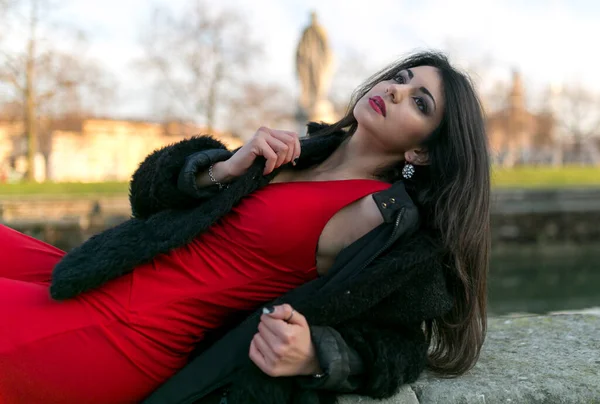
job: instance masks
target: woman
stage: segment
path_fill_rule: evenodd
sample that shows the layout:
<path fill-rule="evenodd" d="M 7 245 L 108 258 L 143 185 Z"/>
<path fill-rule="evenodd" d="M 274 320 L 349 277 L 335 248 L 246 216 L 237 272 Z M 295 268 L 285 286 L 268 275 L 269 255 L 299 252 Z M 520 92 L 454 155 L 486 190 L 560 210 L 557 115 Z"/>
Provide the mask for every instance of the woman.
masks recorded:
<path fill-rule="evenodd" d="M 94 237 L 65 256 L 5 230 L 2 234 L 8 268 L 0 272 L 0 304 L 11 309 L 0 314 L 0 322 L 7 331 L 0 334 L 0 398 L 14 402 L 137 402 L 182 368 L 148 402 L 191 402 L 230 382 L 229 402 L 327 402 L 334 392 L 357 392 L 383 398 L 394 393 L 400 384 L 415 380 L 426 365 L 447 376 L 463 373 L 475 364 L 484 336 L 489 234 L 489 164 L 481 108 L 469 80 L 451 67 L 442 55 L 422 52 L 381 71 L 358 91 L 347 115 L 332 126 L 310 125 L 312 137 L 301 142 L 288 132 L 260 129 L 250 142 L 232 154 L 211 137 L 189 139 L 151 154 L 134 175 L 130 190 L 134 218 Z M 235 325 L 243 316 L 273 299 L 278 309 L 266 308 L 262 316 L 253 315 L 209 347 L 199 345 Z M 289 337 L 288 351 L 277 353 L 272 342 L 281 340 L 280 329 Z M 57 261 L 50 289 L 54 302 L 46 296 L 50 270 Z M 186 366 L 194 346 L 198 356 Z"/>

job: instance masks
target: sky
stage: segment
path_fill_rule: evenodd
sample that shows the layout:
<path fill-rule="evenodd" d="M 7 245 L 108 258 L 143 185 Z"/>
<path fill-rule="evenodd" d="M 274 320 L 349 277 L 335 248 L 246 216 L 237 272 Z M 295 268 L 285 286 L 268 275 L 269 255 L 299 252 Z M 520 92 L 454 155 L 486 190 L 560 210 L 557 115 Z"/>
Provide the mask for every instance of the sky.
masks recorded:
<path fill-rule="evenodd" d="M 361 64 L 375 71 L 406 53 L 417 49 L 434 48 L 448 52 L 455 63 L 464 67 L 479 66 L 481 87 L 488 87 L 498 80 L 508 80 L 513 69 L 520 71 L 529 92 L 539 94 L 545 87 L 580 83 L 600 93 L 600 54 L 597 50 L 597 40 L 600 36 L 600 2 L 589 0 L 532 0 L 528 1 L 506 0 L 430 0 L 416 1 L 394 0 L 212 0 L 211 7 L 233 9 L 243 14 L 250 28 L 250 35 L 263 44 L 265 52 L 256 63 L 260 67 L 249 73 L 257 79 L 280 84 L 296 93 L 294 57 L 295 49 L 303 28 L 309 23 L 311 10 L 316 11 L 320 22 L 328 32 L 332 50 L 338 62 L 346 54 L 359 55 Z M 96 59 L 114 75 L 119 87 L 118 98 L 104 111 L 109 114 L 127 117 L 152 117 L 152 104 L 149 100 L 149 83 L 141 82 L 134 62 L 142 56 L 139 40 L 140 30 L 147 20 L 153 3 L 146 0 L 105 0 L 98 2 L 83 0 L 70 0 L 60 9 L 60 18 L 75 22 L 87 32 L 89 41 L 88 55 Z M 168 5 L 174 10 L 180 10 L 188 0 L 168 0 Z"/>

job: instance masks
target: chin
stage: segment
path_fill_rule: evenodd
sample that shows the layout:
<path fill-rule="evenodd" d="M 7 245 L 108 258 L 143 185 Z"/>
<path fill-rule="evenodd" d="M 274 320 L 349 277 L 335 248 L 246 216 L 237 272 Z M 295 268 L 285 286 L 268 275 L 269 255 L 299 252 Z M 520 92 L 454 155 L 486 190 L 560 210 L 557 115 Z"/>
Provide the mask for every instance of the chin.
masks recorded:
<path fill-rule="evenodd" d="M 383 118 L 373 111 L 370 106 L 361 105 L 360 107 L 355 109 L 354 114 L 356 121 L 357 119 L 358 126 L 365 130 L 369 132 L 375 132 L 379 129 L 380 131 L 381 123 L 379 118 Z"/>

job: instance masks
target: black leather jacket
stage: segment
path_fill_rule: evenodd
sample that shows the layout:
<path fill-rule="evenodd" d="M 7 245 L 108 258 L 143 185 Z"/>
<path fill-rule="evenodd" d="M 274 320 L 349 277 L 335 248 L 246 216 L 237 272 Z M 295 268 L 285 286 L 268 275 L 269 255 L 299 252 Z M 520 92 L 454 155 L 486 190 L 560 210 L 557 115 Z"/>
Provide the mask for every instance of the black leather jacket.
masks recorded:
<path fill-rule="evenodd" d="M 233 404 L 250 403 L 295 403 L 331 402 L 336 393 L 354 392 L 380 397 L 391 396 L 401 384 L 415 380 L 425 366 L 428 343 L 422 331 L 422 322 L 442 315 L 452 307 L 452 301 L 445 284 L 444 264 L 447 257 L 437 240 L 419 229 L 418 210 L 399 181 L 373 196 L 384 218 L 384 223 L 341 251 L 328 274 L 295 289 L 270 304 L 288 303 L 307 317 L 321 365 L 328 376 L 315 380 L 306 377 L 286 378 L 271 378 L 263 374 L 248 358 L 248 347 L 259 323 L 260 309 L 222 336 L 222 331 L 198 346 L 195 359 L 147 399 L 145 403 L 193 403 L 225 385 L 229 385 L 229 402 Z M 172 248 L 184 245 L 229 211 L 243 196 L 267 184 L 279 171 L 263 177 L 264 160 L 259 160 L 227 189 L 220 191 L 217 186 L 196 188 L 195 173 L 232 155 L 221 143 L 209 137 L 196 137 L 154 152 L 140 165 L 131 182 L 130 197 L 134 218 L 94 237 L 65 256 L 54 270 L 51 294 L 56 299 L 66 298 L 100 285 L 133 269 L 136 265 Z M 303 168 L 325 159 L 341 142 L 343 133 L 302 140 L 302 153 L 297 168 Z M 92 256 L 103 256 L 102 265 L 94 263 Z"/>

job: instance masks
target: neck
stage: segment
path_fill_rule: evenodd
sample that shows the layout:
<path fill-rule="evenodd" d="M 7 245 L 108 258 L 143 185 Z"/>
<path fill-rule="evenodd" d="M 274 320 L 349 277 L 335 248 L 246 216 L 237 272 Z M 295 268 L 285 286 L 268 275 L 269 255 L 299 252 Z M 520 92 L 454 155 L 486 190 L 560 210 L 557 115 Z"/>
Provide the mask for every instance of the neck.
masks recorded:
<path fill-rule="evenodd" d="M 376 137 L 358 128 L 354 134 L 342 142 L 338 148 L 325 160 L 314 169 L 318 174 L 326 172 L 329 174 L 335 173 L 336 176 L 344 178 L 375 178 L 378 170 L 404 159 L 403 153 L 390 153 L 385 151 L 385 146 L 375 141 Z"/>

